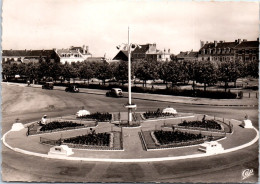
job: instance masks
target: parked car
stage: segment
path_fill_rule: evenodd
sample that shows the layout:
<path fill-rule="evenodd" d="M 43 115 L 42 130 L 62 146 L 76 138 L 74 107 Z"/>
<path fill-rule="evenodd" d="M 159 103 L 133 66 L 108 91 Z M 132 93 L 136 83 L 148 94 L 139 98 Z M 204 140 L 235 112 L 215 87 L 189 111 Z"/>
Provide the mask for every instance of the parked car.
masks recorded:
<path fill-rule="evenodd" d="M 79 92 L 79 88 L 75 85 L 71 85 L 65 88 L 66 93 L 67 92 L 77 92 L 75 93 Z"/>
<path fill-rule="evenodd" d="M 42 85 L 42 89 L 48 89 L 53 90 L 54 86 L 54 83 L 52 82 L 46 82 L 46 83 Z"/>
<path fill-rule="evenodd" d="M 105 94 L 107 95 L 105 96 L 110 97 L 123 97 L 122 89 L 118 88 L 113 88 Z"/>

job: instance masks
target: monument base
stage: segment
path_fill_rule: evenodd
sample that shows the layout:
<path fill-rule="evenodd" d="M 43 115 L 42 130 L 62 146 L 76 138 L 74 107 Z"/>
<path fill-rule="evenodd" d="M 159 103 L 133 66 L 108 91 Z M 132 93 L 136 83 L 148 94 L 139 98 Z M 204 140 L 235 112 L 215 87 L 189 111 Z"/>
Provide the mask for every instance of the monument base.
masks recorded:
<path fill-rule="evenodd" d="M 253 128 L 253 126 L 251 120 L 250 120 L 246 119 L 248 120 L 243 120 L 241 126 L 244 128 Z"/>
<path fill-rule="evenodd" d="M 210 142 L 206 142 L 200 145 L 200 146 L 198 150 L 204 152 L 208 154 L 214 154 L 222 152 L 224 149 L 221 144 L 216 141 L 212 141 Z"/>
<path fill-rule="evenodd" d="M 12 131 L 19 131 L 23 129 L 24 127 L 25 126 L 21 123 L 14 123 L 12 126 L 11 132 Z"/>
<path fill-rule="evenodd" d="M 49 153 L 48 151 L 48 155 L 57 157 L 64 156 L 68 156 L 74 154 L 74 153 L 71 148 L 70 148 L 66 145 L 59 145 L 61 146 L 57 146 L 51 147 Z"/>

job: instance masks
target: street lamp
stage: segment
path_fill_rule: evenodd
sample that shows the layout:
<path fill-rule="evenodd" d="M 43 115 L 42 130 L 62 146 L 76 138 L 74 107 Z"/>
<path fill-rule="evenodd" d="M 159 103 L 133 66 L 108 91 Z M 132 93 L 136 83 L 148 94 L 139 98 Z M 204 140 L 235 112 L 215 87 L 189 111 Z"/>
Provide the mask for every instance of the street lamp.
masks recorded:
<path fill-rule="evenodd" d="M 141 48 L 141 46 L 137 44 L 130 43 L 129 28 L 128 26 L 128 44 L 124 44 L 124 43 L 118 46 L 117 45 L 117 49 L 123 48 L 122 47 L 128 51 L 128 96 L 129 94 L 128 100 L 128 104 L 124 105 L 126 106 L 124 107 L 128 109 L 128 122 L 131 126 L 132 122 L 132 111 L 134 108 L 135 110 L 137 106 L 136 104 L 132 104 L 131 97 L 131 51 L 138 47 Z"/>

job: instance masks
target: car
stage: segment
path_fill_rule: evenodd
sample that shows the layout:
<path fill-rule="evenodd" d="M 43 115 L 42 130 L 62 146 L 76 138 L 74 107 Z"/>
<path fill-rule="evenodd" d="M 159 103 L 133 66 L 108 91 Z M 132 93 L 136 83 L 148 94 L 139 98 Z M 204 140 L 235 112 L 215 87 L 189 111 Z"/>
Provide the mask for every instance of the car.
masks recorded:
<path fill-rule="evenodd" d="M 80 110 L 76 113 L 76 117 L 79 118 L 83 116 L 90 115 L 90 112 L 86 110 Z"/>
<path fill-rule="evenodd" d="M 46 82 L 46 83 L 42 85 L 42 89 L 48 89 L 53 90 L 54 86 L 54 83 L 52 82 Z"/>
<path fill-rule="evenodd" d="M 79 88 L 75 85 L 71 85 L 65 88 L 66 93 L 67 92 L 75 92 L 75 93 L 79 92 Z"/>
<path fill-rule="evenodd" d="M 106 96 L 109 97 L 123 97 L 122 89 L 118 88 L 112 88 L 110 91 L 106 92 Z"/>

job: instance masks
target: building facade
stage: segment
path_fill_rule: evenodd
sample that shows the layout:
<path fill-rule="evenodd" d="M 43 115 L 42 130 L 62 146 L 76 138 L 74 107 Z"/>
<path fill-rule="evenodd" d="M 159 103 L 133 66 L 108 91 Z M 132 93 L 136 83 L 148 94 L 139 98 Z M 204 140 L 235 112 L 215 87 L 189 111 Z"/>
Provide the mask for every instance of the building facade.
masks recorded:
<path fill-rule="evenodd" d="M 221 41 L 217 42 L 217 41 L 203 43 L 205 42 L 201 41 L 201 47 L 198 54 L 198 60 L 201 61 L 207 61 L 205 60 L 212 61 L 227 61 L 234 60 L 238 59 L 244 61 L 254 60 L 258 60 L 259 58 L 258 54 L 259 52 L 259 40 L 254 41 L 250 41 L 238 39 L 233 42 L 229 42 Z"/>
<path fill-rule="evenodd" d="M 31 62 L 35 63 L 38 62 L 42 59 L 42 60 L 46 60 L 55 61 L 57 58 L 55 50 L 18 50 L 14 50 L 10 49 L 12 50 L 3 50 L 2 53 L 2 60 L 4 64 L 4 62 L 8 62 L 27 63 Z"/>
<path fill-rule="evenodd" d="M 59 62 L 63 64 L 67 63 L 70 64 L 73 62 L 83 62 L 85 59 L 82 55 L 78 50 L 62 49 L 56 49 L 55 51 L 59 59 Z"/>

